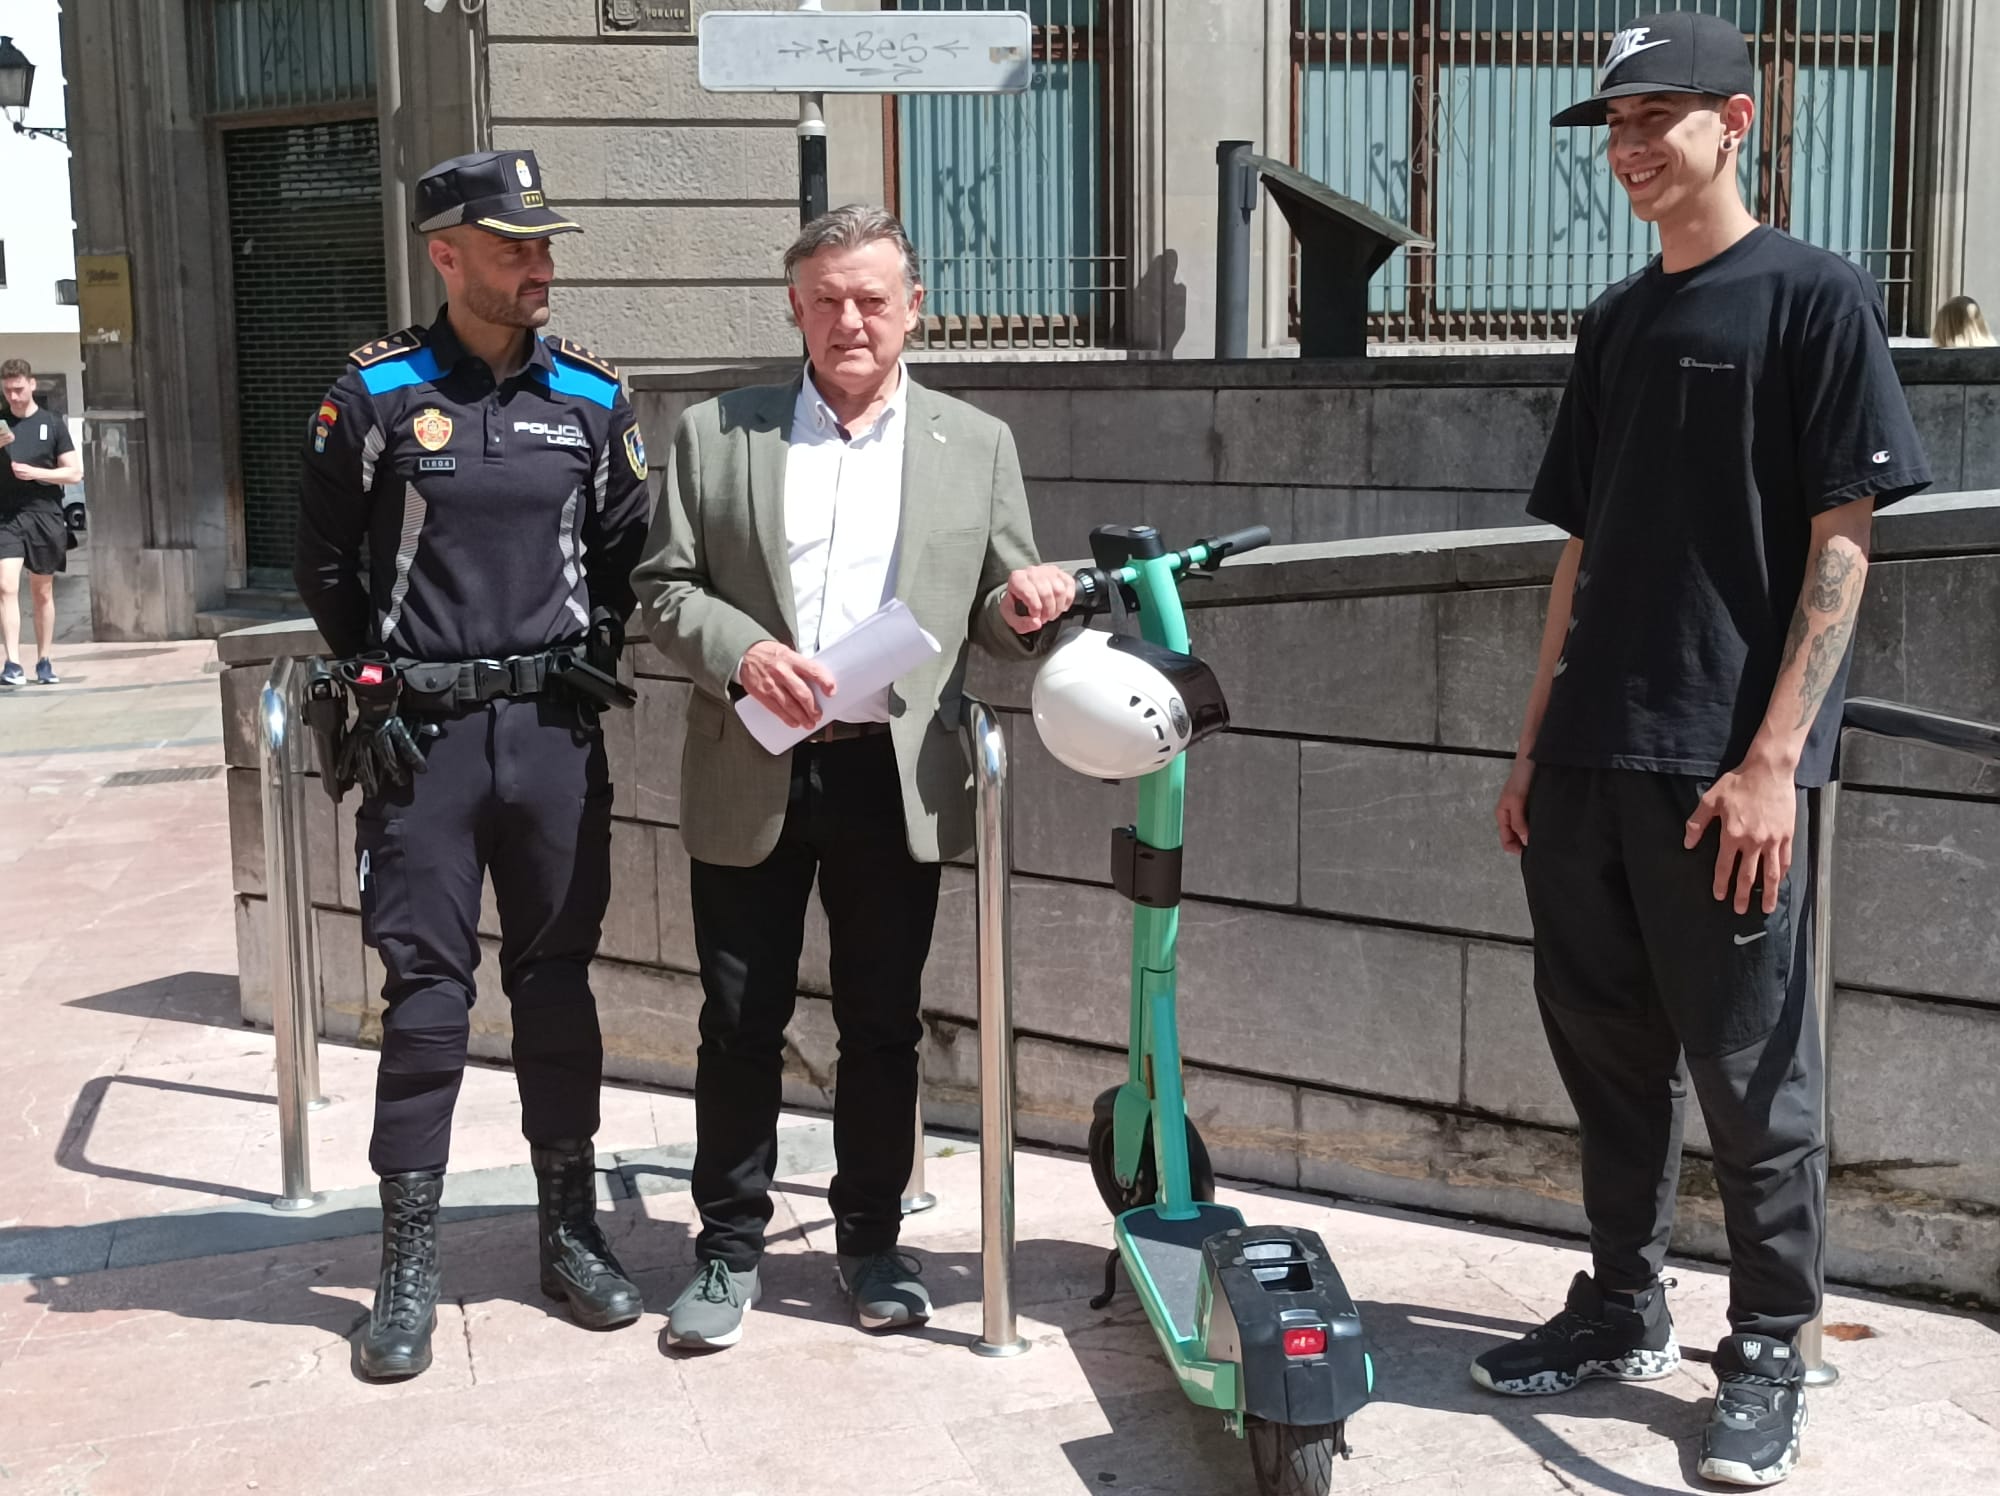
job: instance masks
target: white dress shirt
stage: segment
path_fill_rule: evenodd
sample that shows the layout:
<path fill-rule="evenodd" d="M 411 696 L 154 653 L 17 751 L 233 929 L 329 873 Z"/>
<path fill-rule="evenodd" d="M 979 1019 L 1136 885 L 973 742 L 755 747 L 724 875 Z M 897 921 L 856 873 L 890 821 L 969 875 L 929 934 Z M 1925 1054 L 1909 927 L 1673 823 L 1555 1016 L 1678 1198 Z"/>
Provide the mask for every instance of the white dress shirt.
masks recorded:
<path fill-rule="evenodd" d="M 811 655 L 843 635 L 890 600 L 895 589 L 906 428 L 907 375 L 899 368 L 895 390 L 869 430 L 850 437 L 827 405 L 807 370 L 795 407 L 788 445 L 784 494 L 784 521 L 800 653 Z M 832 715 L 840 721 L 889 721 L 889 693 L 886 689 L 858 700 L 835 694 Z"/>

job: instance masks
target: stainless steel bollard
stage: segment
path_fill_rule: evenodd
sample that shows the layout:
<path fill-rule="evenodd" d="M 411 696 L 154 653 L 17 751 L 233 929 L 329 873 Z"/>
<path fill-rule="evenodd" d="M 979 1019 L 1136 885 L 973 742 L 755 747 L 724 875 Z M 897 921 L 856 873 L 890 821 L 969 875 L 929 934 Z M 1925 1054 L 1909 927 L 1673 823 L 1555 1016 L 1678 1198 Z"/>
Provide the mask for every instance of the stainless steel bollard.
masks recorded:
<path fill-rule="evenodd" d="M 975 1353 L 987 1357 L 1016 1356 L 1029 1348 L 1017 1331 L 1012 1288 L 1012 1260 L 1015 1238 L 1014 1161 L 1014 1054 L 1011 992 L 1010 911 L 1011 826 L 1007 782 L 1007 746 L 999 719 L 983 702 L 965 698 L 964 730 L 976 781 L 976 866 L 983 1322 Z"/>
<path fill-rule="evenodd" d="M 906 1216 L 931 1209 L 937 1204 L 937 1197 L 927 1190 L 925 1178 L 925 1137 L 920 1077 L 918 1099 L 915 1111 L 915 1132 L 911 1172 L 900 1202 L 902 1214 Z"/>
<path fill-rule="evenodd" d="M 270 978 L 283 1189 L 271 1205 L 278 1210 L 303 1210 L 321 1203 L 311 1186 L 308 1111 L 324 1104 L 319 1085 L 317 1045 L 319 976 L 317 940 L 310 899 L 305 838 L 305 762 L 300 710 L 302 663 L 290 657 L 277 660 L 260 698 L 260 736 L 263 777 L 264 840 L 270 949 Z"/>
<path fill-rule="evenodd" d="M 1827 1096 L 1831 1078 L 1827 1068 L 1829 1022 L 1835 983 L 1833 948 L 1833 899 L 1836 826 L 1841 784 L 1836 777 L 1816 792 L 1813 831 L 1813 924 L 1814 999 L 1822 1081 L 1821 1130 L 1826 1146 L 1826 1170 L 1829 1175 L 1832 1152 L 1827 1126 Z M 1806 1384 L 1816 1388 L 1836 1383 L 1840 1372 L 1823 1358 L 1824 1307 L 1819 1314 L 1801 1330 L 1797 1344 L 1807 1367 Z M 1824 1239 L 1821 1250 L 1821 1290 L 1824 1295 Z M 1822 1231 L 1827 1226 L 1823 1207 Z M 1826 1181 L 1823 1177 L 1823 1201 Z"/>

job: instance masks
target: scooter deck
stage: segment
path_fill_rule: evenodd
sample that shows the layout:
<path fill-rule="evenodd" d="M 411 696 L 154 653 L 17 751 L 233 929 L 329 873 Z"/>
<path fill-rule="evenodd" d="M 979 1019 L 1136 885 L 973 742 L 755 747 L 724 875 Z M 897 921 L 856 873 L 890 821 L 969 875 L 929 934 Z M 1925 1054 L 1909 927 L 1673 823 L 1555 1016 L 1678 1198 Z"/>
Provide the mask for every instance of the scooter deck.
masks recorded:
<path fill-rule="evenodd" d="M 1137 1286 L 1164 1311 L 1162 1322 L 1180 1340 L 1192 1339 L 1203 1260 L 1202 1245 L 1210 1235 L 1245 1223 L 1241 1213 L 1230 1207 L 1204 1203 L 1197 1206 L 1198 1215 L 1186 1220 L 1165 1219 L 1153 1207 L 1138 1208 L 1119 1217 L 1118 1230 Z"/>

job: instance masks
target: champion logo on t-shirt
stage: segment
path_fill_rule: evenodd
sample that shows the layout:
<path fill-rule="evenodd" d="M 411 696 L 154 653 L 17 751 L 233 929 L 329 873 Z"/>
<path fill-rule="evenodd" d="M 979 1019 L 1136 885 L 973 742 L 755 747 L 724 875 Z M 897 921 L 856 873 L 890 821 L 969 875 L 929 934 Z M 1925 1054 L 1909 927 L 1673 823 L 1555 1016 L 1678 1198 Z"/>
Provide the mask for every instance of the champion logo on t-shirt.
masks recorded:
<path fill-rule="evenodd" d="M 1648 41 L 1652 27 L 1633 27 L 1618 33 L 1600 72 L 1597 85 L 1600 89 L 1608 86 L 1609 77 L 1619 66 L 1640 53 L 1669 44 L 1671 37 L 1655 41 Z"/>
<path fill-rule="evenodd" d="M 1680 366 L 1684 369 L 1696 369 L 1715 372 L 1735 371 L 1737 367 L 1734 363 L 1718 362 L 1706 362 L 1684 355 L 1680 360 Z"/>
<path fill-rule="evenodd" d="M 1872 463 L 1876 465 L 1885 465 L 1892 460 L 1892 453 L 1886 449 L 1873 453 L 1871 459 Z"/>

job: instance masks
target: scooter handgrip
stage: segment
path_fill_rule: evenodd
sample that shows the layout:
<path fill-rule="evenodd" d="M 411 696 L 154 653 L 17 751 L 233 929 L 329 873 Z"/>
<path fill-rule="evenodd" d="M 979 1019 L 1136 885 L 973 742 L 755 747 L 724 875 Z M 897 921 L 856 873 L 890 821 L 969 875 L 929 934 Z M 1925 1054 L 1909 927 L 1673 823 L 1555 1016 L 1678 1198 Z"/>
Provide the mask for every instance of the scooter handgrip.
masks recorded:
<path fill-rule="evenodd" d="M 1270 528 L 1264 525 L 1254 525 L 1203 541 L 1208 553 L 1206 565 L 1214 566 L 1229 555 L 1237 554 L 1269 545 L 1272 540 Z"/>

